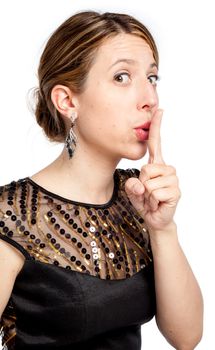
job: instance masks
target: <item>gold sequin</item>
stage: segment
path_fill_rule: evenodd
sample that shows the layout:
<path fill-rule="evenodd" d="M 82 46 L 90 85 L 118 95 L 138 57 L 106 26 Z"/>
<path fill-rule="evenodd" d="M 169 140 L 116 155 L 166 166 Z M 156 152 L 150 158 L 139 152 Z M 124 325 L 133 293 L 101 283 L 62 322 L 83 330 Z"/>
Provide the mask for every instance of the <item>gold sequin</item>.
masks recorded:
<path fill-rule="evenodd" d="M 147 266 L 152 260 L 148 232 L 143 220 L 132 206 L 127 197 L 124 187 L 126 179 L 132 176 L 138 176 L 138 171 L 130 169 L 117 169 L 115 180 L 116 192 L 110 204 L 103 207 L 94 205 L 90 206 L 67 200 L 49 192 L 37 185 L 30 179 L 26 178 L 0 188 L 0 238 L 7 237 L 7 241 L 14 241 L 22 247 L 31 258 L 39 261 L 74 270 L 80 273 L 86 273 L 101 279 L 117 279 L 128 278 Z M 4 323 L 4 313 L 1 321 Z"/>
<path fill-rule="evenodd" d="M 147 230 L 134 208 L 130 205 L 124 189 L 125 180 L 130 176 L 134 176 L 135 172 L 118 169 L 117 179 L 118 183 L 118 190 L 114 199 L 110 205 L 103 208 L 95 205 L 91 207 L 75 203 L 46 192 L 46 191 L 27 178 L 16 183 L 15 190 L 10 191 L 10 185 L 6 186 L 1 197 L 1 217 L 10 232 L 9 238 L 20 244 L 34 259 L 64 267 L 69 266 L 73 269 L 102 278 L 126 278 L 137 272 L 151 261 L 151 252 L 148 248 L 149 242 Z M 7 235 L 6 229 L 1 226 L 0 231 L 2 235 Z M 25 210 L 25 221 L 21 220 L 23 206 Z M 13 205 L 6 205 L 9 195 Z M 22 197 L 22 208 L 19 202 Z M 22 191 L 25 185 L 25 192 Z M 13 215 L 15 219 L 11 220 Z M 94 247 L 92 250 L 92 242 Z"/>

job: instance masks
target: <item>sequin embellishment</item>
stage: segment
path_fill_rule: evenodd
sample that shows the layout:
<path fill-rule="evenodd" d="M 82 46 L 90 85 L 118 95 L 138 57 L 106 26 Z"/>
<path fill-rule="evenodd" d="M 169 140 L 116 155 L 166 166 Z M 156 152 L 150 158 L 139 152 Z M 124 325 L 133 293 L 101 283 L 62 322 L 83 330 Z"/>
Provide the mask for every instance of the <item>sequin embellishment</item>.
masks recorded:
<path fill-rule="evenodd" d="M 137 169 L 117 169 L 115 180 L 117 190 L 114 195 L 111 202 L 107 206 L 95 205 L 90 206 L 64 199 L 43 189 L 28 178 L 22 179 L 0 188 L 0 237 L 13 244 L 32 259 L 45 263 L 88 274 L 103 279 L 116 279 L 129 278 L 152 262 L 152 256 L 149 241 L 149 236 L 143 220 L 132 206 L 125 192 L 124 186 L 126 179 L 132 176 L 138 176 L 139 172 Z M 7 332 L 6 339 L 13 339 L 15 333 L 13 312 L 9 310 L 9 316 L 5 318 L 5 311 L 2 317 L 4 326 L 9 329 L 11 333 Z M 3 329 L 1 327 L 1 336 L 3 337 Z M 6 350 L 6 342 L 3 348 Z"/>
<path fill-rule="evenodd" d="M 25 249 L 33 259 L 89 274 L 105 279 L 113 279 L 128 278 L 146 266 L 152 259 L 150 250 L 148 233 L 143 220 L 131 205 L 124 190 L 124 185 L 126 178 L 138 175 L 133 169 L 129 171 L 118 169 L 117 179 L 118 189 L 113 201 L 110 205 L 104 207 L 93 205 L 79 205 L 75 202 L 64 200 L 40 187 L 28 178 L 14 182 L 1 188 L 0 199 L 0 223 L 0 234 L 13 240 Z"/>

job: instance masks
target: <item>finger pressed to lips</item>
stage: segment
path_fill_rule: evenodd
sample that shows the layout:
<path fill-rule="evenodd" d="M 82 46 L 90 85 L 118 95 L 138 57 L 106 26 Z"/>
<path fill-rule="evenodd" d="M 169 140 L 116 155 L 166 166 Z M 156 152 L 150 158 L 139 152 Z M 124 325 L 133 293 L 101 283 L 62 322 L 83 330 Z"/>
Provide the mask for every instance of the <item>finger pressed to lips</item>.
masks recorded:
<path fill-rule="evenodd" d="M 149 163 L 164 163 L 161 150 L 161 142 L 160 131 L 161 123 L 163 112 L 163 110 L 159 109 L 155 112 L 155 113 L 151 121 L 149 133 L 148 142 L 147 140 L 149 155 Z"/>

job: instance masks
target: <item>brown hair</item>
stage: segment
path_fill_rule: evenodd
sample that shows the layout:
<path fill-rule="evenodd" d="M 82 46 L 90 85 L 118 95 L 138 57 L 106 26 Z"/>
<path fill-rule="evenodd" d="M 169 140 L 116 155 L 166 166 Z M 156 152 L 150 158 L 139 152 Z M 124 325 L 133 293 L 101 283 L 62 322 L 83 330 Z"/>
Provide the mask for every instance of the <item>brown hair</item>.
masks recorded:
<path fill-rule="evenodd" d="M 149 45 L 153 53 L 154 58 L 157 65 L 159 64 L 159 60 L 158 51 L 154 40 L 148 29 L 140 22 L 131 16 L 126 14 L 110 13 L 109 12 L 101 14 L 93 11 L 84 11 L 71 16 L 56 29 L 49 39 L 41 56 L 38 71 L 39 87 L 35 91 L 36 105 L 35 112 L 37 122 L 43 129 L 50 141 L 64 142 L 67 135 L 67 129 L 64 121 L 61 115 L 54 106 L 51 99 L 51 91 L 55 85 L 61 84 L 70 88 L 73 92 L 78 93 L 83 92 L 86 79 L 94 58 L 96 51 L 106 39 L 123 32 L 143 38 Z"/>

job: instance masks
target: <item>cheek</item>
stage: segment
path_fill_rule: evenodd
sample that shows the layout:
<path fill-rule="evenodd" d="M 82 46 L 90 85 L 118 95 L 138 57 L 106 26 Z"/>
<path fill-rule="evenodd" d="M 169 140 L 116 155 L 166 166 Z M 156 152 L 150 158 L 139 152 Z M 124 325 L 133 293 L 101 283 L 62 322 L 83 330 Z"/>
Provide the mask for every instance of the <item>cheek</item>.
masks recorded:
<path fill-rule="evenodd" d="M 126 121 L 126 117 L 128 117 L 128 111 L 132 109 L 131 97 L 125 99 L 122 95 L 121 91 L 118 93 L 109 87 L 98 84 L 94 89 L 90 90 L 94 92 L 85 94 L 80 102 L 80 111 L 79 115 L 81 118 L 80 124 L 82 128 L 84 128 L 90 132 L 96 132 L 94 130 L 103 131 L 111 137 L 111 132 L 123 133 L 125 131 Z"/>
<path fill-rule="evenodd" d="M 98 84 L 92 88 L 88 92 L 83 95 L 80 101 L 80 111 L 81 115 L 86 116 L 91 116 L 100 114 L 101 115 L 108 111 L 110 107 L 110 98 L 107 93 L 106 94 L 104 90 L 101 85 L 102 84 Z"/>
<path fill-rule="evenodd" d="M 98 133 L 102 132 L 108 134 L 110 129 L 116 128 L 115 117 L 113 114 L 113 109 L 107 101 L 102 101 L 98 96 L 92 101 L 87 101 L 85 98 L 84 105 L 80 108 L 79 115 L 79 125 L 81 129 L 84 134 L 93 135 L 98 132 Z"/>

